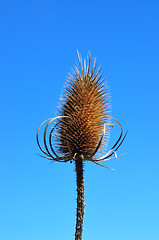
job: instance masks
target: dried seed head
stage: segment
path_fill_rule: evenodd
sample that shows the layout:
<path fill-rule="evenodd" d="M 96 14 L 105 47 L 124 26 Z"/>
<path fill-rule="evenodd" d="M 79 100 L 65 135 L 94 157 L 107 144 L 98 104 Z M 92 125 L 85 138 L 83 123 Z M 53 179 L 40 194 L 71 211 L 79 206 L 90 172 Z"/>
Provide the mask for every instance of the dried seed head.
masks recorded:
<path fill-rule="evenodd" d="M 84 60 L 84 68 L 81 57 L 78 55 L 80 67 L 76 66 L 71 75 L 67 83 L 63 96 L 62 102 L 59 111 L 58 115 L 67 116 L 61 120 L 57 127 L 56 141 L 57 145 L 56 148 L 60 153 L 67 154 L 72 157 L 76 154 L 82 155 L 86 158 L 91 156 L 95 150 L 99 142 L 101 136 L 104 123 L 109 122 L 109 97 L 106 85 L 103 84 L 103 79 L 101 79 L 100 68 L 96 72 L 95 60 L 91 69 L 91 54 L 87 58 L 87 65 Z"/>

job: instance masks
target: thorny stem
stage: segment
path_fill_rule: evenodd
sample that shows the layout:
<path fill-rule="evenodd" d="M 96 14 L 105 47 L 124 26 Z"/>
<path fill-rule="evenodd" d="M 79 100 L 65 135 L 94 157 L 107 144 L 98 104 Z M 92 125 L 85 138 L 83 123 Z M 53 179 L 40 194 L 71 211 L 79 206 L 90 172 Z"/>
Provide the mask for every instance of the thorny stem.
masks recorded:
<path fill-rule="evenodd" d="M 78 155 L 76 156 L 75 165 L 76 174 L 77 188 L 77 214 L 76 225 L 75 240 L 81 240 L 82 238 L 83 223 L 84 209 L 84 185 L 83 168 L 83 160 L 82 156 Z"/>

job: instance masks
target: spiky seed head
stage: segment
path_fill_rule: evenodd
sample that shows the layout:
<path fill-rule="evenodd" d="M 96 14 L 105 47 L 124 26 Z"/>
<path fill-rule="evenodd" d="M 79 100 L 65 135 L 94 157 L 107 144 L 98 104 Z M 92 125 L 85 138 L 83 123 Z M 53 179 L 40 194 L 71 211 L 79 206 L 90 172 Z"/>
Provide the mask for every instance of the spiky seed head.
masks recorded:
<path fill-rule="evenodd" d="M 91 55 L 87 56 L 87 65 L 84 60 L 84 66 L 81 58 L 78 54 L 80 68 L 78 64 L 71 73 L 64 91 L 62 102 L 59 111 L 58 115 L 67 116 L 60 121 L 60 123 L 57 128 L 57 133 L 56 137 L 57 149 L 60 153 L 67 154 L 71 155 L 72 157 L 76 154 L 82 155 L 86 158 L 91 156 L 95 150 L 99 142 L 101 136 L 104 123 L 108 122 L 109 120 L 108 114 L 110 110 L 109 103 L 109 96 L 108 92 L 107 87 L 103 82 L 100 72 L 100 67 L 96 72 L 95 59 L 92 68 L 91 65 Z"/>

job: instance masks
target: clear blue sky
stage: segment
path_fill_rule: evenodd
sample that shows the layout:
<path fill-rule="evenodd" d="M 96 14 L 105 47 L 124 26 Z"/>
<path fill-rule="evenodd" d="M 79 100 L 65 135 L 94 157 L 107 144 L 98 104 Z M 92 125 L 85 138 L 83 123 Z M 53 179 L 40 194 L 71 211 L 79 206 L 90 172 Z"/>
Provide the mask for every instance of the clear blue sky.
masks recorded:
<path fill-rule="evenodd" d="M 116 172 L 106 169 L 90 163 L 85 163 L 85 212 L 83 240 L 151 240 L 159 240 L 159 166 L 158 141 L 159 127 L 158 122 L 159 114 L 159 4 L 158 0 L 140 1 L 116 1 L 99 0 L 95 1 L 29 1 L 17 1 L 1 0 L 0 7 L 0 77 L 1 85 L 0 89 L 1 107 L 0 130 L 1 135 L 0 174 L 0 240 L 74 240 L 76 203 L 76 190 L 74 164 L 54 163 L 50 165 L 47 160 L 35 155 L 40 152 L 36 143 L 36 132 L 41 122 L 56 115 L 57 105 L 66 79 L 71 68 L 77 60 L 77 48 L 84 59 L 90 50 L 92 57 L 97 57 L 97 64 L 102 66 L 103 75 L 109 84 L 112 104 L 112 115 L 122 122 L 125 131 L 129 128 L 129 133 L 118 153 L 128 152 L 127 154 L 110 162 L 108 166 L 115 168 Z"/>

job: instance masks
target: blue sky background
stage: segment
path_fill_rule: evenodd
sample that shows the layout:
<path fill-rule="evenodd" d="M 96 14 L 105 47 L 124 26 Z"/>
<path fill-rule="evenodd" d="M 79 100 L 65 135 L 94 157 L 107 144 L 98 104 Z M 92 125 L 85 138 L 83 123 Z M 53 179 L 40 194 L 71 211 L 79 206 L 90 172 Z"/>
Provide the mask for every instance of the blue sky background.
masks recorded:
<path fill-rule="evenodd" d="M 84 59 L 90 50 L 93 58 L 97 56 L 97 64 L 102 66 L 103 75 L 109 84 L 112 104 L 112 115 L 121 122 L 125 131 L 129 128 L 129 133 L 118 153 L 128 152 L 127 154 L 108 163 L 110 167 L 117 169 L 116 173 L 91 163 L 85 163 L 85 200 L 86 204 L 84 224 L 83 239 L 99 240 L 159 240 L 159 166 L 158 141 L 159 127 L 158 123 L 159 115 L 158 107 L 159 101 L 159 2 L 154 0 L 148 1 L 116 1 L 56 1 L 16 1 L 1 0 L 0 7 L 0 77 L 1 85 L 0 89 L 1 107 L 0 130 L 1 135 L 0 174 L 0 240 L 63 240 L 74 239 L 76 204 L 76 189 L 74 164 L 54 163 L 50 165 L 48 161 L 35 154 L 40 152 L 36 143 L 36 132 L 41 122 L 56 115 L 57 105 L 66 79 L 71 68 L 77 60 L 77 48 Z M 115 141 L 114 137 L 111 141 Z"/>

